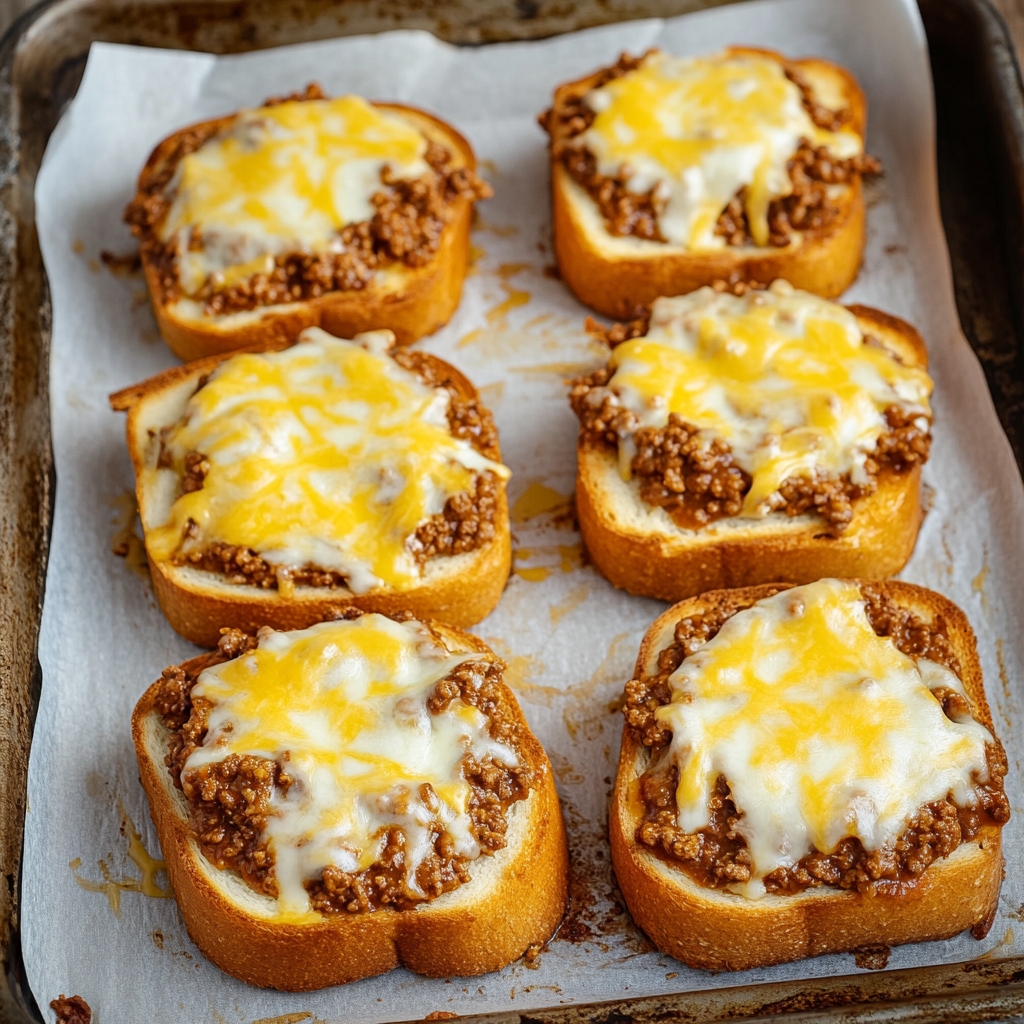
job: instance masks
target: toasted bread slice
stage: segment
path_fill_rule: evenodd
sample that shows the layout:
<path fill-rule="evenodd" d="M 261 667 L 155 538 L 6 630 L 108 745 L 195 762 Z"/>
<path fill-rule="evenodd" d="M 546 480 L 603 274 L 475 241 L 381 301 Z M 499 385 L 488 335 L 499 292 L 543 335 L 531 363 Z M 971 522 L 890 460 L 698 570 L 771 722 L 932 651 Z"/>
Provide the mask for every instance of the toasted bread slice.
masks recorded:
<path fill-rule="evenodd" d="M 933 861 L 913 884 L 896 893 L 867 894 L 823 885 L 790 895 L 768 893 L 758 900 L 699 884 L 684 871 L 637 841 L 636 833 L 645 813 L 637 782 L 650 763 L 651 753 L 628 726 L 624 733 L 610 816 L 610 837 L 614 870 L 631 914 L 659 949 L 694 967 L 711 970 L 746 970 L 823 954 L 949 938 L 970 927 L 978 939 L 987 933 L 995 913 L 1003 872 L 1000 824 L 985 823 L 973 839 L 958 846 L 949 857 Z M 961 680 L 971 702 L 973 717 L 994 734 L 973 633 L 964 613 L 949 600 L 924 588 L 897 581 L 871 585 L 930 625 L 940 619 L 961 668 Z M 725 604 L 740 610 L 790 585 L 786 584 L 707 593 L 676 604 L 656 620 L 643 639 L 634 676 L 656 674 L 658 653 L 672 641 L 676 622 L 713 611 Z"/>
<path fill-rule="evenodd" d="M 596 204 L 566 170 L 559 155 L 566 138 L 565 127 L 557 116 L 550 119 L 554 246 L 560 275 L 580 301 L 602 315 L 619 320 L 631 319 L 639 308 L 650 304 L 656 297 L 684 294 L 719 280 L 768 283 L 781 277 L 799 288 L 831 299 L 841 294 L 856 278 L 862 259 L 865 235 L 865 208 L 860 174 L 855 174 L 847 185 L 837 189 L 833 201 L 838 213 L 823 227 L 793 234 L 790 243 L 784 247 L 726 246 L 720 250 L 695 252 L 679 245 L 610 233 Z M 850 111 L 846 126 L 865 138 L 867 112 L 865 96 L 851 72 L 817 57 L 792 61 L 772 50 L 732 46 L 727 53 L 768 56 L 799 73 L 812 89 L 816 101 L 834 111 Z M 574 82 L 564 84 L 555 91 L 552 111 L 585 95 L 598 81 L 601 71 Z"/>
<path fill-rule="evenodd" d="M 883 468 L 875 493 L 854 500 L 853 522 L 837 537 L 831 536 L 822 517 L 810 513 L 789 518 L 782 510 L 758 519 L 727 517 L 696 531 L 677 526 L 665 511 L 643 501 L 637 480 L 622 481 L 615 452 L 581 434 L 578 446 L 577 505 L 581 531 L 594 564 L 616 586 L 633 593 L 674 602 L 709 590 L 748 586 L 775 581 L 806 583 L 824 577 L 886 578 L 900 571 L 912 554 L 923 517 L 919 465 L 898 473 Z M 873 335 L 911 367 L 927 368 L 927 352 L 920 334 L 907 322 L 868 307 L 850 306 L 865 333 Z"/>
<path fill-rule="evenodd" d="M 202 303 L 186 299 L 166 301 L 161 268 L 142 251 L 144 271 L 160 333 L 173 352 L 185 362 L 232 350 L 268 348 L 293 341 L 305 327 L 318 326 L 339 337 L 350 337 L 365 330 L 392 329 L 399 344 L 405 345 L 437 330 L 450 320 L 458 305 L 467 268 L 473 200 L 461 194 L 450 203 L 448 218 L 436 253 L 422 266 L 412 267 L 396 261 L 382 266 L 364 288 L 328 291 L 318 297 L 216 316 L 204 314 Z M 377 103 L 372 105 L 398 116 L 452 154 L 451 167 L 475 171 L 476 159 L 466 139 L 450 125 L 421 110 L 399 104 Z M 167 162 L 176 158 L 181 139 L 189 133 L 219 131 L 232 123 L 234 115 L 187 127 L 160 142 L 147 161 L 139 177 L 139 196 L 143 196 L 150 184 L 166 176 Z"/>
<path fill-rule="evenodd" d="M 430 558 L 425 564 L 420 583 L 408 590 L 395 591 L 382 587 L 358 595 L 343 587 L 295 586 L 287 596 L 278 590 L 229 583 L 224 575 L 154 558 L 146 547 L 154 589 L 161 608 L 174 630 L 193 643 L 215 648 L 223 625 L 253 633 L 264 624 L 282 630 L 302 628 L 320 621 L 339 609 L 348 606 L 386 614 L 403 609 L 423 618 L 435 618 L 463 628 L 483 619 L 499 601 L 511 569 L 511 540 L 506 493 L 502 483 L 497 498 L 494 539 L 477 548 L 459 554 Z M 174 495 L 147 489 L 145 470 L 157 465 L 161 429 L 178 421 L 200 380 L 230 355 L 226 353 L 176 367 L 111 396 L 112 409 L 127 412 L 127 442 L 135 473 L 140 519 L 144 529 L 166 521 Z M 475 388 L 456 368 L 428 354 L 422 355 L 465 398 L 478 398 Z M 286 349 L 287 343 L 267 344 L 271 349 Z"/>
<path fill-rule="evenodd" d="M 545 943 L 558 925 L 566 904 L 568 863 L 565 831 L 551 768 L 543 748 L 532 735 L 510 690 L 504 694 L 518 724 L 521 753 L 537 773 L 537 788 L 510 809 L 506 846 L 491 856 L 481 856 L 470 863 L 471 881 L 413 909 L 380 908 L 373 912 L 310 915 L 299 922 L 281 916 L 276 900 L 252 891 L 235 871 L 217 869 L 205 858 L 188 828 L 189 802 L 174 784 L 164 761 L 170 735 L 154 705 L 157 683 L 141 697 L 132 717 L 132 730 L 143 787 L 146 791 L 172 888 L 191 939 L 218 968 L 255 986 L 305 992 L 380 974 L 400 965 L 427 976 L 474 975 L 501 969 L 533 945 Z M 493 653 L 479 639 L 433 622 L 431 626 L 452 652 Z M 184 664 L 202 669 L 209 655 Z"/>

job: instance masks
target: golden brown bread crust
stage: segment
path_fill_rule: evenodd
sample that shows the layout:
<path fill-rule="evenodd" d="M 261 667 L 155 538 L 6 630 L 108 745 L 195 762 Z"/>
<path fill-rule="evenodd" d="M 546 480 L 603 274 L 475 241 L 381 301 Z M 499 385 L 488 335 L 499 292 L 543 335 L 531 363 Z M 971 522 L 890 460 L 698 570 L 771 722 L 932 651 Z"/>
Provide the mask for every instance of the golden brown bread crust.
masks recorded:
<path fill-rule="evenodd" d="M 559 140 L 557 118 L 552 118 L 551 169 L 555 252 L 561 277 L 580 300 L 603 316 L 626 321 L 657 297 L 684 294 L 719 280 L 757 281 L 766 284 L 780 278 L 799 288 L 831 299 L 841 294 L 856 278 L 862 258 L 865 234 L 865 209 L 860 175 L 856 175 L 839 200 L 840 213 L 826 228 L 804 232 L 801 241 L 782 248 L 727 247 L 722 251 L 695 253 L 653 243 L 634 254 L 604 253 L 584 227 L 571 194 L 577 187 L 556 155 Z M 820 59 L 789 60 L 774 50 L 732 46 L 727 52 L 764 54 L 800 71 L 824 73 L 836 80 L 850 111 L 849 127 L 865 137 L 867 115 L 866 100 L 854 76 L 842 67 Z M 554 108 L 589 91 L 600 72 L 561 86 L 555 91 Z"/>
<path fill-rule="evenodd" d="M 919 465 L 899 473 L 886 468 L 879 474 L 877 491 L 853 501 L 853 521 L 839 537 L 829 536 L 825 522 L 817 517 L 805 525 L 777 516 L 770 522 L 748 520 L 749 525 L 666 534 L 624 522 L 611 506 L 605 481 L 618 472 L 615 453 L 582 435 L 578 443 L 577 508 L 581 532 L 594 565 L 616 586 L 631 593 L 673 601 L 714 589 L 743 587 L 777 581 L 807 583 L 825 577 L 886 578 L 900 571 L 912 555 L 923 516 Z M 919 333 L 905 321 L 865 306 L 850 306 L 865 333 L 873 335 L 899 353 L 904 362 L 925 370 L 928 352 Z"/>
<path fill-rule="evenodd" d="M 295 304 L 257 309 L 243 324 L 219 323 L 216 318 L 197 320 L 180 316 L 163 301 L 159 269 L 142 254 L 143 267 L 155 316 L 162 336 L 175 355 L 186 361 L 243 348 L 255 351 L 290 343 L 306 327 L 318 326 L 335 335 L 346 337 L 365 331 L 385 328 L 394 331 L 398 344 L 407 345 L 445 325 L 458 307 L 467 267 L 473 200 L 461 194 L 452 204 L 451 219 L 445 227 L 437 253 L 425 266 L 414 268 L 398 265 L 380 270 L 365 289 L 330 292 Z M 469 143 L 455 128 L 423 111 L 402 104 L 374 103 L 375 107 L 399 113 L 452 152 L 455 166 L 476 169 L 475 155 Z M 232 121 L 233 115 L 185 128 L 162 141 L 151 154 L 139 177 L 139 195 L 174 151 L 179 137 L 187 132 L 208 127 L 218 130 Z"/>
<path fill-rule="evenodd" d="M 214 965 L 252 985 L 304 992 L 383 973 L 400 965 L 427 976 L 474 975 L 500 969 L 552 935 L 564 912 L 567 891 L 568 859 L 563 820 L 548 757 L 527 726 L 514 695 L 506 689 L 507 703 L 517 716 L 523 757 L 537 772 L 539 784 L 513 820 L 516 839 L 504 850 L 471 863 L 471 882 L 413 910 L 380 909 L 372 913 L 326 915 L 312 923 L 283 923 L 258 917 L 225 897 L 209 877 L 218 871 L 204 860 L 187 827 L 187 804 L 173 785 L 161 752 L 153 751 L 153 729 L 168 735 L 153 704 L 158 684 L 151 686 L 141 698 L 133 713 L 132 727 L 139 768 L 174 894 L 191 938 Z M 494 655 L 481 640 L 437 623 L 429 623 L 436 632 L 462 649 Z M 486 866 L 485 886 L 478 884 L 478 874 Z"/>
<path fill-rule="evenodd" d="M 154 590 L 162 610 L 175 632 L 200 646 L 216 647 L 223 625 L 253 633 L 263 624 L 281 630 L 302 628 L 321 621 L 340 608 L 350 607 L 387 614 L 405 609 L 420 618 L 438 619 L 460 628 L 471 626 L 485 617 L 497 605 L 511 570 L 511 543 L 507 498 L 504 485 L 499 483 L 494 540 L 474 551 L 451 557 L 461 559 L 459 571 L 442 573 L 412 589 L 398 592 L 382 589 L 358 595 L 342 589 L 299 587 L 287 598 L 278 591 L 225 583 L 210 572 L 202 574 L 152 558 L 147 553 Z M 147 431 L 139 425 L 148 400 L 172 387 L 210 372 L 232 353 L 225 353 L 173 368 L 110 396 L 112 409 L 127 412 L 127 442 L 134 469 L 140 510 L 146 505 L 142 476 L 146 461 Z M 480 397 L 472 384 L 458 369 L 430 354 L 422 353 L 423 360 L 435 368 L 440 378 L 448 378 L 463 398 L 474 399 Z M 289 346 L 277 340 L 267 347 L 276 351 Z M 425 569 L 446 559 L 442 556 L 427 561 Z"/>
<path fill-rule="evenodd" d="M 973 841 L 963 844 L 949 858 L 932 863 L 914 886 L 898 895 L 865 895 L 853 890 L 813 888 L 794 896 L 769 894 L 758 901 L 701 886 L 636 841 L 635 832 L 644 814 L 637 781 L 647 766 L 649 755 L 631 729 L 625 727 L 610 817 L 610 841 L 616 877 L 632 916 L 659 949 L 691 966 L 713 970 L 743 970 L 829 953 L 852 951 L 862 947 L 944 939 L 977 925 L 984 927 L 996 910 L 1003 869 L 1000 826 L 986 823 Z M 959 660 L 965 689 L 974 705 L 974 717 L 994 733 L 972 629 L 961 609 L 941 595 L 908 583 L 891 581 L 873 585 L 929 623 L 941 615 L 952 647 Z M 715 608 L 724 598 L 746 607 L 780 589 L 768 585 L 727 591 L 713 591 L 681 602 L 662 614 L 648 630 L 640 649 L 634 675 L 646 673 L 677 620 Z"/>

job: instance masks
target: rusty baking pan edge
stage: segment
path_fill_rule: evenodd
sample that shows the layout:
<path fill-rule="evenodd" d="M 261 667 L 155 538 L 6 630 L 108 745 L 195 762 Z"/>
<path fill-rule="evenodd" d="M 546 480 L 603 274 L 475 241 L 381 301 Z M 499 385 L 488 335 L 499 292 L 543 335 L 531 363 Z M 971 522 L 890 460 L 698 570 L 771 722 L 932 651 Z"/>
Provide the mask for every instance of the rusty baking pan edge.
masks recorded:
<path fill-rule="evenodd" d="M 36 655 L 55 482 L 50 444 L 47 375 L 50 337 L 50 300 L 34 225 L 33 185 L 49 135 L 79 82 L 91 40 L 229 52 L 398 28 L 424 28 L 448 41 L 465 44 L 540 37 L 629 18 L 672 15 L 730 0 L 591 0 L 565 5 L 552 0 L 299 0 L 286 6 L 274 0 L 46 0 L 19 18 L 0 42 L 0 480 L 0 672 L 0 953 L 4 968 L 0 989 L 0 1021 L 22 1024 L 43 1019 L 27 986 L 19 950 L 18 900 L 30 741 L 41 679 Z M 987 0 L 919 0 L 929 38 L 937 100 L 939 189 L 962 328 L 979 357 L 1019 467 L 1024 465 L 1024 211 L 1024 87 L 1006 26 Z M 533 1011 L 461 1018 L 492 1024 L 550 1024 L 667 1021 L 706 1022 L 751 1019 L 894 1021 L 992 1020 L 1024 1011 L 1024 957 L 990 957 L 960 964 Z"/>

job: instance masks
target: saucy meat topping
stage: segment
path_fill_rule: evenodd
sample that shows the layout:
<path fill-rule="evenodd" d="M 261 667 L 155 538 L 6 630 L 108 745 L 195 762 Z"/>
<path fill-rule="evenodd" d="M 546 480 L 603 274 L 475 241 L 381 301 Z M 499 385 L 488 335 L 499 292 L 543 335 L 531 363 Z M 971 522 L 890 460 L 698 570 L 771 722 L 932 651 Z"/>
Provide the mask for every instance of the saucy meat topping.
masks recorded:
<path fill-rule="evenodd" d="M 493 473 L 484 472 L 476 476 L 475 489 L 454 495 L 447 500 L 443 510 L 421 523 L 408 543 L 420 567 L 432 558 L 464 553 L 487 545 L 495 536 L 500 485 Z M 225 576 L 228 583 L 272 590 L 291 585 L 335 589 L 348 585 L 344 574 L 313 565 L 285 567 L 268 562 L 252 548 L 212 540 L 200 549 L 179 553 L 174 563 Z M 441 362 L 424 353 L 395 348 L 389 355 L 428 386 L 447 389 L 449 396 L 447 419 L 452 436 L 466 441 L 488 458 L 497 460 L 500 455 L 497 430 L 491 412 L 475 397 L 467 398 L 456 385 Z M 189 493 L 201 489 L 211 464 L 201 452 L 188 452 L 184 458 L 181 493 Z M 165 444 L 169 428 L 163 428 L 158 465 L 165 468 L 174 466 Z"/>
<path fill-rule="evenodd" d="M 948 856 L 963 843 L 972 840 L 987 821 L 1004 822 L 1010 815 L 992 747 L 988 748 L 990 783 L 978 784 L 979 806 L 962 808 L 949 799 L 929 803 L 910 822 L 894 844 L 869 853 L 857 837 L 844 837 L 830 855 L 813 850 L 790 868 L 778 868 L 763 877 L 767 892 L 791 895 L 821 885 L 877 893 L 897 891 L 911 883 L 936 859 Z M 713 888 L 750 880 L 751 858 L 745 841 L 736 828 L 739 818 L 724 776 L 719 776 L 710 804 L 710 825 L 694 833 L 685 833 L 676 823 L 675 788 L 679 780 L 675 767 L 663 775 L 647 775 L 640 784 L 648 815 L 637 831 L 638 840 L 656 853 L 682 866 L 696 882 Z"/>
<path fill-rule="evenodd" d="M 596 157 L 579 138 L 592 125 L 596 115 L 585 102 L 585 93 L 638 68 L 648 54 L 635 58 L 623 53 L 618 62 L 589 81 L 586 91 L 569 94 L 560 104 L 539 116 L 540 125 L 551 135 L 553 152 L 575 182 L 584 189 L 597 206 L 611 235 L 629 236 L 665 243 L 657 219 L 667 200 L 657 184 L 645 193 L 630 192 L 628 167 L 613 176 L 600 174 Z M 840 207 L 829 191 L 829 186 L 847 184 L 862 176 L 881 174 L 881 163 L 865 153 L 845 160 L 833 157 L 826 147 L 814 147 L 808 139 L 801 139 L 798 148 L 787 165 L 793 188 L 791 194 L 771 200 L 768 212 L 771 247 L 789 246 L 793 232 L 821 231 L 829 227 L 840 213 Z M 804 108 L 816 126 L 835 132 L 850 120 L 850 110 L 833 111 L 818 103 L 810 85 L 795 67 L 785 65 L 785 75 L 799 88 Z M 753 245 L 744 208 L 745 187 L 733 198 L 720 215 L 715 231 L 730 246 Z"/>
<path fill-rule="evenodd" d="M 410 544 L 417 559 L 421 564 L 434 557 L 455 555 L 471 551 L 490 543 L 496 535 L 495 521 L 500 490 L 494 473 L 485 472 L 477 476 L 475 493 L 463 492 L 448 499 L 442 513 L 434 515 L 418 526 Z"/>
<path fill-rule="evenodd" d="M 1007 770 L 1005 754 L 996 744 L 987 745 L 988 780 L 976 783 L 980 803 L 973 807 L 959 807 L 949 798 L 926 805 L 909 823 L 894 845 L 869 853 L 855 836 L 844 838 L 830 855 L 813 850 L 790 868 L 779 868 L 764 877 L 767 891 L 790 895 L 818 885 L 878 892 L 912 883 L 932 862 L 974 838 L 985 822 L 1004 823 L 1009 817 L 1009 805 L 1002 783 Z M 746 842 L 735 826 L 741 817 L 732 800 L 727 779 L 720 775 L 709 804 L 709 826 L 689 834 L 677 826 L 676 794 L 678 771 L 674 764 L 665 770 L 647 772 L 641 779 L 641 793 L 647 812 L 637 831 L 637 841 L 681 867 L 700 884 L 716 888 L 750 880 L 751 860 Z M 657 751 L 671 742 L 672 732 L 656 719 L 656 710 L 672 701 L 669 678 L 687 658 L 714 637 L 727 619 L 746 606 L 724 599 L 711 610 L 677 621 L 672 641 L 659 652 L 656 673 L 627 682 L 623 712 L 626 723 L 643 745 Z M 960 676 L 960 665 L 947 637 L 945 621 L 940 615 L 930 624 L 892 600 L 878 587 L 869 583 L 860 586 L 869 620 L 877 635 L 891 637 L 895 646 L 910 658 L 936 661 Z M 944 687 L 932 692 L 949 718 L 971 713 L 969 701 L 954 689 Z"/>
<path fill-rule="evenodd" d="M 394 177 L 385 166 L 381 174 L 381 190 L 370 199 L 376 211 L 370 220 L 346 225 L 339 231 L 340 252 L 278 254 L 271 268 L 225 288 L 223 274 L 212 273 L 194 298 L 203 304 L 205 315 L 218 316 L 278 304 L 309 300 L 334 291 L 363 290 L 379 267 L 397 263 L 416 268 L 429 262 L 437 251 L 454 202 L 462 200 L 474 201 L 492 196 L 492 189 L 469 168 L 453 166 L 453 154 L 433 140 L 428 140 L 424 158 L 432 172 L 413 181 Z M 191 128 L 180 134 L 162 162 L 140 183 L 139 192 L 125 210 L 125 219 L 138 239 L 145 260 L 157 269 L 163 305 L 183 297 L 177 266 L 178 238 L 163 242 L 158 232 L 174 200 L 166 191 L 180 162 L 225 128 L 221 123 Z M 328 99 L 315 82 L 305 92 L 266 101 L 268 106 L 284 102 Z M 203 249 L 202 231 L 194 231 L 188 243 L 192 249 Z"/>
<path fill-rule="evenodd" d="M 642 428 L 633 435 L 637 451 L 631 463 L 632 471 L 640 481 L 640 497 L 650 505 L 667 508 L 675 523 L 696 529 L 718 518 L 738 515 L 742 508 L 744 495 L 751 485 L 751 477 L 735 464 L 730 446 L 720 438 L 710 438 L 672 413 L 665 428 Z"/>
<path fill-rule="evenodd" d="M 829 185 L 849 183 L 859 177 L 881 174 L 880 161 L 870 155 L 861 154 L 845 159 L 835 158 L 825 146 L 814 147 L 807 139 L 801 139 L 797 150 L 787 165 L 792 185 L 792 193 L 772 200 L 768 208 L 769 246 L 784 247 L 789 245 L 794 232 L 823 231 L 835 221 L 840 212 L 840 206 L 830 194 Z M 715 230 L 716 235 L 724 238 L 729 246 L 754 245 L 745 210 L 746 187 L 739 190 L 720 215 Z"/>
<path fill-rule="evenodd" d="M 638 420 L 608 386 L 614 372 L 609 366 L 570 381 L 569 401 L 581 424 L 581 435 L 589 443 L 613 449 L 631 433 L 637 450 L 631 461 L 631 471 L 640 483 L 640 497 L 651 506 L 664 508 L 678 526 L 696 530 L 718 519 L 739 514 L 752 478 L 736 463 L 729 443 L 722 439 L 708 436 L 673 412 L 664 427 L 637 428 Z M 853 484 L 848 475 L 838 476 L 819 472 L 814 476 L 789 476 L 768 500 L 769 511 L 783 511 L 790 517 L 812 512 L 823 517 L 832 536 L 840 536 L 853 519 L 853 502 L 875 492 L 882 471 L 901 473 L 928 461 L 931 442 L 930 429 L 921 430 L 920 418 L 893 405 L 885 409 L 886 427 L 864 465 L 865 480 Z M 588 318 L 587 332 L 613 347 L 645 334 L 649 324 L 649 310 L 646 316 L 607 328 Z M 880 346 L 876 338 L 865 336 L 864 344 Z M 723 282 L 722 289 L 736 287 Z"/>
<path fill-rule="evenodd" d="M 272 898 L 278 895 L 273 852 L 263 835 L 272 794 L 290 787 L 286 761 L 235 755 L 186 773 L 182 771 L 189 756 L 204 741 L 211 704 L 202 698 L 192 699 L 191 692 L 204 668 L 241 656 L 256 647 L 257 639 L 236 629 L 224 630 L 218 650 L 184 667 L 174 665 L 163 672 L 155 706 L 170 734 L 165 762 L 175 784 L 187 797 L 191 811 L 188 827 L 206 858 L 218 868 L 236 870 L 253 890 Z M 324 913 L 371 912 L 387 905 L 401 910 L 435 898 L 470 880 L 471 859 L 455 854 L 455 841 L 438 819 L 431 826 L 434 848 L 417 870 L 415 880 L 422 892 L 416 892 L 407 884 L 404 852 L 406 837 L 397 824 L 380 831 L 378 858 L 369 868 L 354 874 L 329 865 L 320 877 L 305 883 L 314 910 Z M 535 771 L 524 762 L 512 767 L 488 757 L 479 758 L 467 753 L 461 764 L 462 775 L 471 788 L 469 803 L 470 829 L 485 856 L 505 847 L 509 810 L 516 802 L 526 799 L 537 781 Z M 442 714 L 457 697 L 476 708 L 487 718 L 490 737 L 520 753 L 519 723 L 503 691 L 502 681 L 505 665 L 483 654 L 479 660 L 462 663 L 437 683 L 426 704 L 430 714 Z M 409 792 L 399 789 L 388 797 L 396 817 L 405 813 Z M 427 782 L 418 792 L 428 809 L 439 807 L 438 796 Z M 347 608 L 341 617 L 355 620 L 362 612 Z"/>

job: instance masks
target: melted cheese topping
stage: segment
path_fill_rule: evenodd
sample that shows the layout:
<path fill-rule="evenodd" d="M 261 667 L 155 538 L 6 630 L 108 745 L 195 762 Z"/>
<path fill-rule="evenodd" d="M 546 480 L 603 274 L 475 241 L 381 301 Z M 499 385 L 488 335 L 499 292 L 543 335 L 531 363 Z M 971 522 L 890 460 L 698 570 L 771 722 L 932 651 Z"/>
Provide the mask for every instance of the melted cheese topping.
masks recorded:
<path fill-rule="evenodd" d="M 352 591 L 361 593 L 382 585 L 398 590 L 417 584 L 421 575 L 408 544 L 419 523 L 443 510 L 447 498 L 474 487 L 475 474 L 489 470 L 505 481 L 511 473 L 450 433 L 447 419 L 448 391 L 427 386 L 385 354 L 390 332 L 360 335 L 361 344 L 337 339 L 314 327 L 300 335 L 300 343 L 279 353 L 240 354 L 223 362 L 189 401 L 184 416 L 163 441 L 177 468 L 189 452 L 203 452 L 211 466 L 201 489 L 177 497 L 165 522 L 146 526 L 149 553 L 159 561 L 202 549 L 212 540 L 252 548 L 267 561 L 283 568 L 314 566 L 344 574 Z M 181 472 L 153 467 L 148 474 Z M 182 541 L 190 520 L 196 525 Z"/>
<path fill-rule="evenodd" d="M 655 51 L 636 69 L 588 93 L 584 100 L 597 116 L 581 139 L 595 156 L 599 173 L 612 177 L 627 169 L 629 190 L 642 194 L 656 186 L 665 205 L 657 220 L 665 240 L 697 251 L 724 247 L 726 241 L 713 233 L 721 212 L 741 187 L 747 187 L 745 206 L 754 244 L 765 247 L 769 239 L 768 208 L 770 201 L 793 191 L 787 165 L 802 137 L 829 148 L 836 157 L 847 158 L 862 152 L 861 136 L 849 130 L 830 132 L 816 126 L 805 109 L 799 88 L 786 77 L 781 62 L 766 56 L 722 53 L 700 58 L 679 58 Z"/>
<path fill-rule="evenodd" d="M 460 767 L 465 756 L 490 757 L 512 767 L 519 762 L 513 750 L 490 739 L 486 716 L 458 698 L 439 714 L 430 713 L 426 703 L 436 683 L 458 665 L 480 655 L 448 653 L 418 621 L 399 623 L 372 613 L 355 620 L 326 623 L 293 632 L 262 630 L 256 650 L 202 672 L 192 694 L 212 702 L 206 738 L 185 763 L 183 774 L 235 754 L 282 760 L 292 783 L 284 793 L 275 788 L 264 836 L 274 855 L 281 911 L 294 914 L 310 910 L 304 882 L 318 879 L 329 864 L 351 873 L 369 868 L 380 856 L 384 829 L 397 824 L 406 835 L 406 883 L 412 893 L 423 896 L 415 871 L 433 847 L 430 824 L 439 820 L 455 841 L 457 855 L 473 859 L 481 853 L 466 812 L 471 791 Z M 420 793 L 422 784 L 430 784 L 439 799 L 437 810 L 428 809 Z"/>
<path fill-rule="evenodd" d="M 719 774 L 727 780 L 740 817 L 737 829 L 749 845 L 752 861 L 751 881 L 732 887 L 750 898 L 764 895 L 763 877 L 777 867 L 791 867 L 813 849 L 830 854 L 843 837 L 857 836 L 869 852 L 893 842 L 924 805 L 951 796 L 961 807 L 977 804 L 975 778 L 987 780 L 985 748 L 992 734 L 971 718 L 951 722 L 930 690 L 945 686 L 967 696 L 958 678 L 943 666 L 924 660 L 917 663 L 872 629 L 858 587 L 844 581 L 826 580 L 780 593 L 734 615 L 704 647 L 686 659 L 670 678 L 673 700 L 656 714 L 674 733 L 667 755 L 679 766 L 678 825 L 689 833 L 709 825 L 709 801 Z"/>
<path fill-rule="evenodd" d="M 664 427 L 671 413 L 731 445 L 736 462 L 753 478 L 741 514 L 752 518 L 771 511 L 770 499 L 783 481 L 792 476 L 812 476 L 818 470 L 865 482 L 864 461 L 887 426 L 883 411 L 893 404 L 920 417 L 918 427 L 927 431 L 932 383 L 925 371 L 901 364 L 886 350 L 866 343 L 856 318 L 847 309 L 778 281 L 767 292 L 749 292 L 741 298 L 704 288 L 682 297 L 655 300 L 648 334 L 615 347 L 609 364 L 616 370 L 608 385 L 644 426 Z M 627 478 L 634 447 L 631 436 L 620 440 L 620 463 Z"/>
<path fill-rule="evenodd" d="M 411 179 L 427 174 L 425 137 L 400 116 L 379 110 L 357 95 L 327 100 L 296 101 L 240 112 L 226 129 L 180 161 L 167 193 L 174 199 L 160 233 L 165 242 L 177 234 L 181 243 L 177 266 L 184 294 L 194 296 L 213 273 L 215 287 L 226 287 L 272 267 L 272 256 L 281 253 L 341 251 L 340 229 L 347 224 L 370 220 L 375 211 L 370 198 L 381 189 L 381 172 L 386 166 L 397 177 Z M 191 250 L 188 243 L 198 229 L 203 247 Z"/>

